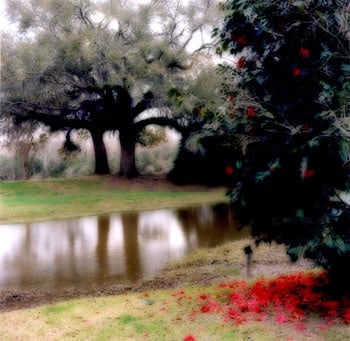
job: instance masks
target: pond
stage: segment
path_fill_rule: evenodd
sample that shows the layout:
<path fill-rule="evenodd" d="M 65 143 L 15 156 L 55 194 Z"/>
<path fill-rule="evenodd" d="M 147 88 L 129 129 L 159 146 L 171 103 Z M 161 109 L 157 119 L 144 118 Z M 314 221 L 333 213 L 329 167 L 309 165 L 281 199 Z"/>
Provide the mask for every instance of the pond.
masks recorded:
<path fill-rule="evenodd" d="M 234 225 L 234 219 L 231 209 L 226 205 L 192 207 L 184 209 L 164 209 L 160 210 L 95 216 L 74 219 L 23 224 L 0 225 L 0 289 L 24 290 L 37 289 L 62 289 L 72 287 L 86 288 L 98 285 L 103 285 L 147 278 L 160 274 L 168 262 L 183 258 L 188 252 L 201 247 L 213 247 L 228 241 L 247 237 L 250 232 L 245 230 L 239 231 Z"/>

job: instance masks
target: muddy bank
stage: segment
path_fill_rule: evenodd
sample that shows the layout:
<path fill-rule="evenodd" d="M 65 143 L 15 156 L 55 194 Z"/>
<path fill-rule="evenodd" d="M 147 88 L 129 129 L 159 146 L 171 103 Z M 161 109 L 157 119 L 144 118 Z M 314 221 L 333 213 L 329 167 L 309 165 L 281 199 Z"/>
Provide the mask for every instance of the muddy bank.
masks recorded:
<path fill-rule="evenodd" d="M 81 288 L 73 287 L 58 291 L 48 289 L 44 291 L 20 291 L 12 290 L 0 291 L 0 312 L 33 307 L 75 298 L 94 297 L 121 294 L 127 292 L 139 292 L 160 289 L 176 289 L 191 286 L 204 286 L 241 279 L 252 280 L 262 277 L 270 277 L 288 273 L 312 270 L 312 262 L 304 260 L 292 263 L 285 253 L 283 246 L 279 245 L 265 245 L 253 250 L 252 258 L 249 262 L 243 252 L 243 247 L 252 241 L 244 240 L 237 242 L 233 242 L 211 249 L 201 249 L 193 252 L 183 259 L 168 266 L 161 275 L 154 278 L 146 279 L 133 282 L 125 282 L 114 284 L 100 285 L 89 288 Z"/>

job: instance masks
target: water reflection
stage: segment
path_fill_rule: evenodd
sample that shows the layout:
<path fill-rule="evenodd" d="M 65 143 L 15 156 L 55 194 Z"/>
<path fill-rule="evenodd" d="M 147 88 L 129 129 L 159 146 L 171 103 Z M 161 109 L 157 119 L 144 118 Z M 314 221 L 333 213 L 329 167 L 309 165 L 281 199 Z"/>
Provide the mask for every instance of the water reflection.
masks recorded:
<path fill-rule="evenodd" d="M 117 214 L 58 221 L 11 225 L 0 225 L 0 289 L 58 288 L 73 286 L 88 286 L 119 282 L 125 280 L 135 280 L 159 274 L 167 262 L 180 258 L 195 248 L 216 246 L 226 241 L 246 237 L 249 231 L 239 232 L 234 228 L 232 213 L 226 205 L 212 207 L 206 206 L 177 210 L 160 210 L 135 213 Z"/>

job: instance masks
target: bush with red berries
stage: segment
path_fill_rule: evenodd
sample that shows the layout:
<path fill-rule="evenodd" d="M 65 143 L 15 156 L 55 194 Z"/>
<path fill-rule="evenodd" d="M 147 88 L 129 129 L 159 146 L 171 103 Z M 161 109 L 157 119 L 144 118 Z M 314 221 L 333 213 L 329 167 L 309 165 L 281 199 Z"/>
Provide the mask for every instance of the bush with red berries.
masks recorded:
<path fill-rule="evenodd" d="M 343 198 L 342 194 L 350 192 L 350 31 L 350 9 L 346 0 L 289 1 L 285 0 L 229 0 L 222 5 L 227 14 L 222 26 L 213 31 L 220 41 L 217 51 L 222 55 L 228 53 L 231 60 L 222 64 L 219 71 L 227 76 L 222 93 L 228 100 L 226 130 L 234 137 L 241 150 L 241 156 L 231 162 L 234 169 L 230 194 L 239 221 L 243 224 L 251 223 L 257 242 L 274 240 L 286 244 L 288 253 L 294 261 L 301 256 L 308 257 L 329 271 L 336 289 L 350 290 L 350 280 L 346 278 L 346 270 L 350 262 L 350 207 Z"/>

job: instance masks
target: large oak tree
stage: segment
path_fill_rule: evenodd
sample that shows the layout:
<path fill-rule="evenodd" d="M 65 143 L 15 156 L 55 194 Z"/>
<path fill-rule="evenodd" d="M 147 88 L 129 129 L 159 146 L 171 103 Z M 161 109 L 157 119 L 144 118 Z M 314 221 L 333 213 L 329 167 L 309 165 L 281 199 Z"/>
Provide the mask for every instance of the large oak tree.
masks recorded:
<path fill-rule="evenodd" d="M 127 1 L 47 0 L 30 0 L 26 1 L 8 0 L 8 12 L 12 21 L 17 23 L 21 35 L 15 39 L 11 36 L 5 40 L 3 51 L 3 100 L 4 113 L 16 117 L 17 122 L 28 120 L 40 121 L 54 130 L 86 129 L 90 132 L 95 150 L 95 172 L 103 175 L 109 172 L 106 150 L 103 141 L 105 131 L 118 131 L 121 148 L 120 175 L 133 176 L 137 174 L 135 163 L 135 146 L 141 132 L 150 124 L 171 125 L 181 130 L 188 124 L 178 112 L 169 109 L 168 89 L 186 87 L 186 78 L 193 78 L 209 47 L 206 30 L 215 19 L 216 4 L 209 0 L 179 1 L 153 1 L 131 4 Z"/>

